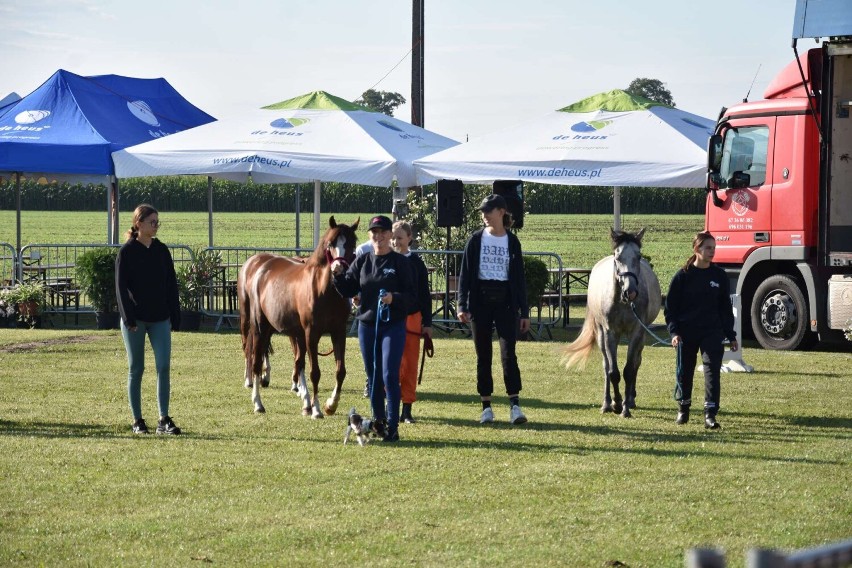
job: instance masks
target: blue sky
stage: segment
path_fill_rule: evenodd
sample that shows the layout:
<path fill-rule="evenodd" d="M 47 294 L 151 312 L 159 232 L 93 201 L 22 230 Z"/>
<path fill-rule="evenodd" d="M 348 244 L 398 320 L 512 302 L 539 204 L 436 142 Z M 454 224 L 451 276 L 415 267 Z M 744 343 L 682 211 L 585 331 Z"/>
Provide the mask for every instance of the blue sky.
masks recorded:
<path fill-rule="evenodd" d="M 711 2 L 600 0 L 585 2 L 570 0 L 425 0 L 425 127 L 458 140 L 480 136 L 537 117 L 591 95 L 626 86 L 636 77 L 656 78 L 666 83 L 679 108 L 714 119 L 721 106 L 740 102 L 757 74 L 750 99 L 759 99 L 772 77 L 794 57 L 790 43 L 795 0 L 715 0 Z M 178 0 L 0 0 L 0 98 L 12 91 L 25 96 L 60 68 L 82 75 L 115 74 L 138 77 L 164 77 L 192 103 L 218 119 L 319 89 L 353 101 L 368 87 L 410 95 L 411 2 L 407 0 L 245 0 L 239 2 Z M 407 104 L 396 111 L 396 117 L 411 120 Z M 800 42 L 800 52 L 816 44 L 808 40 Z"/>

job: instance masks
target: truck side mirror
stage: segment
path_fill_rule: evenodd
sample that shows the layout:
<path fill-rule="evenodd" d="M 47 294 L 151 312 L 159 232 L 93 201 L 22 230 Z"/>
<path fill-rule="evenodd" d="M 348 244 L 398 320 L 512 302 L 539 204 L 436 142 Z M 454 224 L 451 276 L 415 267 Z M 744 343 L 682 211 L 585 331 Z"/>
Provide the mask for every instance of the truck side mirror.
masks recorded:
<path fill-rule="evenodd" d="M 741 171 L 734 171 L 728 184 L 730 189 L 739 189 L 746 188 L 750 186 L 750 175 L 745 173 Z"/>
<path fill-rule="evenodd" d="M 721 168 L 721 164 L 723 153 L 723 147 L 724 139 L 722 135 L 718 134 L 715 134 L 710 137 L 708 145 L 708 171 L 713 172 L 719 172 Z"/>

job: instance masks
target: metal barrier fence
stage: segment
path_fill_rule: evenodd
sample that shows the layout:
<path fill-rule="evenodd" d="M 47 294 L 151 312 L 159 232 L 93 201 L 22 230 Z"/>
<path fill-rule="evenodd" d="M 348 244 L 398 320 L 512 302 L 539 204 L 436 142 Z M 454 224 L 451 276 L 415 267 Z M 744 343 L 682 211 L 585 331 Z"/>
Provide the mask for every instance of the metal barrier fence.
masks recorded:
<path fill-rule="evenodd" d="M 47 290 L 47 304 L 42 311 L 46 314 L 72 314 L 95 313 L 90 300 L 76 283 L 76 262 L 79 255 L 91 249 L 107 247 L 117 248 L 122 245 L 92 244 L 29 244 L 24 246 L 19 258 L 11 244 L 0 243 L 0 285 L 12 285 L 16 282 L 42 281 Z M 239 316 L 236 288 L 239 269 L 250 256 L 259 253 L 306 257 L 313 253 L 313 249 L 297 248 L 209 247 L 202 250 L 219 255 L 220 264 L 203 295 L 201 314 L 214 319 L 217 332 L 224 325 L 233 328 Z M 587 270 L 565 268 L 559 255 L 547 252 L 529 252 L 524 255 L 535 257 L 544 262 L 550 276 L 544 292 L 537 304 L 530 306 L 533 336 L 550 335 L 550 329 L 561 321 L 565 322 L 568 314 L 568 303 L 576 290 L 567 288 L 570 282 L 582 282 L 582 276 L 578 279 L 577 274 L 588 274 Z M 456 310 L 458 285 L 457 278 L 463 251 L 417 250 L 429 269 L 434 325 L 448 333 L 458 330 L 467 333 L 467 326 L 458 322 Z M 177 270 L 183 264 L 194 260 L 196 254 L 187 245 L 169 245 Z"/>
<path fill-rule="evenodd" d="M 95 244 L 30 244 L 23 247 L 15 269 L 17 282 L 40 282 L 45 286 L 47 293 L 47 302 L 43 309 L 43 314 L 70 314 L 95 313 L 90 300 L 83 290 L 76 283 L 76 265 L 78 256 L 87 251 L 100 248 L 120 248 L 121 245 Z M 193 259 L 192 249 L 184 245 L 170 245 L 169 247 L 176 267 Z"/>
<path fill-rule="evenodd" d="M 14 246 L 8 243 L 0 243 L 0 288 L 12 286 L 16 280 L 15 273 L 17 258 Z"/>
<path fill-rule="evenodd" d="M 463 251 L 416 250 L 423 259 L 429 271 L 430 281 L 430 288 L 433 304 L 433 325 L 448 333 L 458 330 L 467 332 L 467 327 L 457 320 L 457 306 L 458 284 L 457 277 L 460 267 Z M 544 263 L 548 271 L 549 279 L 543 294 L 536 305 L 530 305 L 533 335 L 539 337 L 545 333 L 551 337 L 550 328 L 562 320 L 565 306 L 562 282 L 565 274 L 561 257 L 555 253 L 543 252 L 525 252 L 524 256 L 536 257 Z"/>
<path fill-rule="evenodd" d="M 262 248 L 240 247 L 208 247 L 203 250 L 220 255 L 219 269 L 215 274 L 204 295 L 201 311 L 203 315 L 216 319 L 215 330 L 218 331 L 224 323 L 229 327 L 234 327 L 232 320 L 239 319 L 239 309 L 236 290 L 239 269 L 248 258 L 259 253 L 269 253 L 287 256 L 308 256 L 313 253 L 313 249 L 295 248 Z"/>

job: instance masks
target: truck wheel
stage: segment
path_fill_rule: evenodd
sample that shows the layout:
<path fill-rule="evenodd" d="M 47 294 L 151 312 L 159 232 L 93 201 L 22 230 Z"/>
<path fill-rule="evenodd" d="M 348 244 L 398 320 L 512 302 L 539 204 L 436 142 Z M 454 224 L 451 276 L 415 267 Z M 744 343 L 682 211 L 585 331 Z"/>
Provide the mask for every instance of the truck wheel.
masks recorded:
<path fill-rule="evenodd" d="M 787 275 L 774 275 L 763 281 L 756 290 L 751 304 L 751 325 L 756 339 L 765 349 L 778 350 L 793 350 L 807 345 L 810 334 L 807 302 L 798 282 Z"/>

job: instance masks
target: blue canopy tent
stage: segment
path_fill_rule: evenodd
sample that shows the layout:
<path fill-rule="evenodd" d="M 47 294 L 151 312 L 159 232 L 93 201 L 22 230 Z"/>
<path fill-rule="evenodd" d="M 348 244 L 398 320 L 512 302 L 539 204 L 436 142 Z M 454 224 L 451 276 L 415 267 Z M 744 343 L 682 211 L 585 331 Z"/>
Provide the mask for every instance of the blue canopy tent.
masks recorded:
<path fill-rule="evenodd" d="M 12 104 L 20 100 L 21 98 L 17 93 L 11 92 L 0 100 L 0 117 L 12 106 Z"/>
<path fill-rule="evenodd" d="M 49 179 L 90 182 L 97 178 L 109 188 L 107 234 L 108 243 L 116 242 L 118 230 L 118 195 L 111 152 L 211 122 L 216 120 L 188 102 L 163 78 L 143 79 L 111 75 L 85 77 L 60 69 L 33 92 L 0 110 L 0 172 L 15 173 L 17 196 L 17 250 L 20 251 L 20 176 L 45 177 Z"/>

